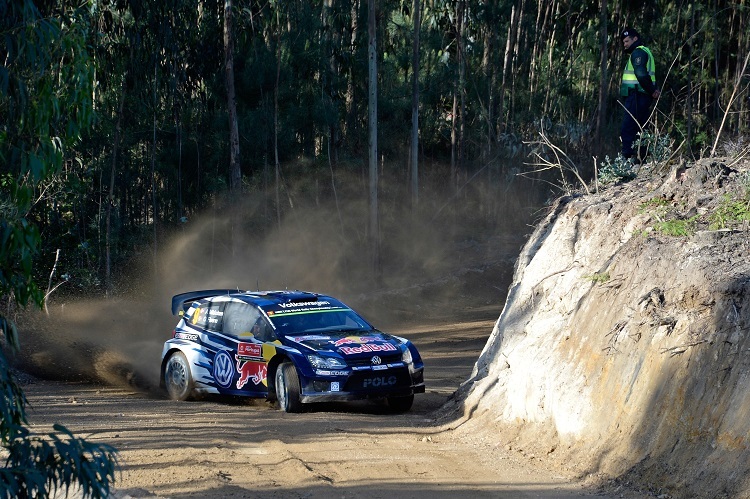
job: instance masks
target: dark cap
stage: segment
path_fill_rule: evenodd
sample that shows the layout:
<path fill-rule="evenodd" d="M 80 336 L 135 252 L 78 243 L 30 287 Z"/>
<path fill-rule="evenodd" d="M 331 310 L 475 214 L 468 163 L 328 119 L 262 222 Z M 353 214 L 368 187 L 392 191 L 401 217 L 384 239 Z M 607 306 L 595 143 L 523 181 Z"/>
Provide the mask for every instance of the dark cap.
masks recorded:
<path fill-rule="evenodd" d="M 621 35 L 621 39 L 623 39 L 627 37 L 636 37 L 640 38 L 638 31 L 630 27 L 626 27 L 622 32 Z"/>

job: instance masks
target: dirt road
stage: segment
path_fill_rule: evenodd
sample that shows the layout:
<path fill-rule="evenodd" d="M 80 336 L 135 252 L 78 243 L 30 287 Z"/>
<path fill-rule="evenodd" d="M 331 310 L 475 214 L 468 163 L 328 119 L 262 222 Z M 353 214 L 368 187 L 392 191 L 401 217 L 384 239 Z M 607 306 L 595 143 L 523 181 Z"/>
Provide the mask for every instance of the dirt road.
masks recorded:
<path fill-rule="evenodd" d="M 177 402 L 126 387 L 99 386 L 94 384 L 39 381 L 24 386 L 31 405 L 29 416 L 34 431 L 49 432 L 53 423 L 60 422 L 79 435 L 120 449 L 120 473 L 115 487 L 117 497 L 169 497 L 328 498 L 543 497 L 547 498 L 592 496 L 581 483 L 539 468 L 533 458 L 514 453 L 507 443 L 494 441 L 491 435 L 462 435 L 450 428 L 458 423 L 436 420 L 436 411 L 467 376 L 492 329 L 497 310 L 484 311 L 471 320 L 414 327 L 389 328 L 393 332 L 409 338 L 418 346 L 425 360 L 427 393 L 416 397 L 413 409 L 405 415 L 391 415 L 375 403 L 318 406 L 304 414 L 284 414 L 263 401 L 231 402 L 216 400 Z"/>

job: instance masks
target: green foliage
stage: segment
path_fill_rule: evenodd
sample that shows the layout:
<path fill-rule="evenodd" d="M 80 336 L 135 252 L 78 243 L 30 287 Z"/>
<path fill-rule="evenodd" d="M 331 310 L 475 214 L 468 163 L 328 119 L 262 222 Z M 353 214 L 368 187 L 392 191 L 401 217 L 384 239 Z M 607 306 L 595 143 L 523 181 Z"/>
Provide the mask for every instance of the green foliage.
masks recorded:
<path fill-rule="evenodd" d="M 598 172 L 598 180 L 603 186 L 634 179 L 638 173 L 638 163 L 632 158 L 624 158 L 619 152 L 613 160 L 607 155 Z M 643 131 L 637 138 L 634 144 L 634 150 L 641 150 L 646 156 L 644 161 L 659 163 L 667 160 L 672 154 L 673 141 L 668 136 L 661 134 L 657 134 L 647 131 Z"/>
<path fill-rule="evenodd" d="M 667 160 L 672 154 L 673 141 L 667 135 L 654 133 L 645 129 L 636 139 L 633 146 L 634 150 L 638 150 L 645 151 L 646 156 L 644 160 L 660 163 Z"/>
<path fill-rule="evenodd" d="M 661 210 L 669 206 L 669 201 L 662 197 L 655 197 L 641 203 L 638 207 L 638 213 L 646 213 L 654 209 Z"/>
<path fill-rule="evenodd" d="M 66 172 L 57 192 L 22 213 L 45 234 L 35 261 L 47 269 L 56 250 L 61 248 L 59 270 L 71 274 L 71 286 L 101 289 L 96 283 L 105 281 L 103 200 L 109 195 L 110 168 L 115 168 L 110 240 L 113 271 L 132 256 L 133 247 L 159 247 L 158 240 L 184 216 L 201 211 L 226 188 L 227 131 L 221 5 L 184 2 L 117 2 L 78 5 L 64 0 L 43 4 L 60 15 L 43 16 L 45 22 L 15 23 L 8 21 L 31 1 L 13 0 L 0 6 L 4 33 L 24 32 L 7 50 L 9 65 L 0 67 L 0 83 L 7 82 L 8 96 L 21 95 L 19 88 L 39 88 L 39 97 L 58 103 L 29 114 L 28 127 L 0 129 L 0 144 L 13 144 L 16 154 L 7 171 L 42 173 L 41 156 Z M 652 122 L 668 125 L 671 137 L 692 135 L 687 146 L 702 149 L 712 137 L 745 40 L 728 34 L 747 31 L 747 7 L 721 0 L 711 8 L 694 3 L 685 8 L 664 0 L 637 8 L 624 4 L 607 12 L 608 40 L 602 41 L 598 2 L 576 1 L 554 14 L 544 2 L 467 2 L 460 17 L 457 1 L 423 2 L 422 25 L 415 34 L 410 3 L 386 0 L 378 5 L 379 154 L 383 165 L 405 163 L 411 124 L 412 41 L 420 35 L 418 79 L 420 176 L 433 176 L 437 163 L 455 161 L 454 183 L 509 157 L 524 159 L 524 142 L 536 138 L 535 123 L 545 118 L 550 136 L 578 164 L 592 153 L 615 155 L 620 114 L 616 101 L 618 79 L 624 64 L 621 44 L 614 34 L 625 19 L 642 30 L 657 59 L 657 82 L 664 90 Z M 269 173 L 278 156 L 282 172 L 298 161 L 315 161 L 352 171 L 360 165 L 368 143 L 366 7 L 360 2 L 235 2 L 235 77 L 244 185 L 267 185 L 274 180 Z M 599 180 L 605 184 L 631 179 L 637 169 L 616 158 L 605 163 Z M 745 98 L 729 117 L 728 129 L 738 136 L 747 131 Z M 654 137 L 643 134 L 653 160 L 661 161 L 669 149 L 667 136 Z M 92 128 L 68 129 L 71 123 L 91 123 L 92 105 L 71 102 L 91 96 L 99 112 Z M 605 112 L 596 137 L 594 128 L 602 80 Z M 53 85 L 62 79 L 76 82 L 77 93 L 59 92 Z M 22 108 L 0 101 L 0 116 L 16 116 Z M 608 72 L 602 76 L 599 56 L 606 52 Z M 115 130 L 121 127 L 118 151 L 113 163 Z M 288 207 L 269 204 L 268 212 L 284 212 Z M 34 46 L 49 47 L 27 61 Z M 95 92 L 87 83 L 96 69 Z M 588 184 L 592 171 L 577 172 Z M 695 13 L 695 33 L 689 27 Z M 12 157 L 7 146 L 0 153 Z"/>
<path fill-rule="evenodd" d="M 650 214 L 657 220 L 652 227 L 656 232 L 673 237 L 683 237 L 693 235 L 697 228 L 700 216 L 696 215 L 689 218 L 676 218 L 670 211 L 671 203 L 666 199 L 662 197 L 655 197 L 641 203 L 638 207 L 638 212 Z M 641 234 L 645 236 L 649 233 L 646 231 Z"/>
<path fill-rule="evenodd" d="M 62 425 L 54 425 L 55 433 L 49 434 L 44 438 L 34 435 L 26 428 L 27 422 L 25 411 L 27 400 L 12 374 L 3 350 L 0 348 L 0 415 L 2 419 L 0 426 L 0 445 L 9 453 L 4 466 L 0 471 L 0 498 L 29 497 L 46 497 L 52 492 L 62 489 L 67 493 L 71 488 L 80 490 L 84 497 L 101 498 L 109 495 L 117 464 L 117 453 L 115 449 L 105 444 L 91 443 L 84 439 L 76 437 Z"/>
<path fill-rule="evenodd" d="M 0 4 L 0 31 L 3 35 L 0 51 L 0 110 L 4 120 L 0 127 L 0 251 L 0 296 L 12 295 L 22 308 L 31 303 L 41 307 L 44 296 L 34 279 L 36 257 L 42 240 L 35 220 L 43 219 L 47 206 L 41 203 L 42 213 L 34 213 L 37 203 L 45 198 L 39 195 L 57 182 L 68 150 L 76 144 L 93 120 L 94 65 L 89 55 L 87 34 L 89 5 L 82 3 L 71 7 L 62 2 L 42 14 L 30 0 L 14 0 Z M 85 497 L 106 497 L 114 480 L 117 452 L 109 446 L 91 443 L 75 436 L 63 426 L 55 425 L 55 433 L 42 438 L 29 432 L 25 411 L 27 401 L 10 368 L 4 350 L 0 349 L 0 445 L 7 453 L 5 464 L 0 470 L 0 498 L 27 497 L 46 497 L 59 489 L 79 489 Z M 6 316 L 0 315 L 0 347 L 7 345 L 13 353 L 18 349 L 19 339 L 15 325 Z"/>
<path fill-rule="evenodd" d="M 654 224 L 654 229 L 659 232 L 668 236 L 679 237 L 690 236 L 694 234 L 697 226 L 698 215 L 685 219 L 672 219 L 658 222 Z"/>
<path fill-rule="evenodd" d="M 726 193 L 722 198 L 721 205 L 709 216 L 709 229 L 714 230 L 724 229 L 747 223 L 750 219 L 750 171 L 744 171 L 739 180 L 741 191 L 736 197 Z"/>
<path fill-rule="evenodd" d="M 598 181 L 603 185 L 613 184 L 618 182 L 631 180 L 635 178 L 637 173 L 633 162 L 629 159 L 624 158 L 619 152 L 616 157 L 612 160 L 607 156 L 599 169 L 598 176 Z"/>
<path fill-rule="evenodd" d="M 750 197 L 746 195 L 740 199 L 733 199 L 729 194 L 725 194 L 719 207 L 710 215 L 709 222 L 709 228 L 712 230 L 730 228 L 739 224 L 750 221 Z"/>
<path fill-rule="evenodd" d="M 611 277 L 609 272 L 597 272 L 590 275 L 584 275 L 583 278 L 587 280 L 591 281 L 596 284 L 601 284 L 605 283 L 609 281 Z"/>
<path fill-rule="evenodd" d="M 91 125 L 93 118 L 93 81 L 94 67 L 87 50 L 88 7 L 85 3 L 71 7 L 64 4 L 55 7 L 56 15 L 44 15 L 30 0 L 16 0 L 2 3 L 0 19 L 0 31 L 4 34 L 0 48 L 0 58 L 3 62 L 0 89 L 0 110 L 6 119 L 0 134 L 0 197 L 3 201 L 0 211 L 0 295 L 13 295 L 18 303 L 24 307 L 29 301 L 41 306 L 43 295 L 34 281 L 34 259 L 41 241 L 40 234 L 34 219 L 43 216 L 31 213 L 37 206 L 46 211 L 39 194 L 62 168 L 65 151 L 78 141 L 83 130 Z"/>
<path fill-rule="evenodd" d="M 0 296 L 12 294 L 18 303 L 27 303 L 31 300 L 38 305 L 42 304 L 43 294 L 33 279 L 32 269 L 33 263 L 33 258 L 40 240 L 40 236 L 36 227 L 23 218 L 9 219 L 0 217 Z"/>

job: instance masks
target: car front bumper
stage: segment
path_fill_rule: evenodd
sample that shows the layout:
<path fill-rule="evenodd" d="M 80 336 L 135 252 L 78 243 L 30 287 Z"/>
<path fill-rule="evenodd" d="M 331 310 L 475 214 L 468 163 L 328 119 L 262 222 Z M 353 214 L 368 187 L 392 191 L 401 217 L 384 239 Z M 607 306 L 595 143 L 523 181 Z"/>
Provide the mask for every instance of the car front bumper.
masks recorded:
<path fill-rule="evenodd" d="M 301 379 L 302 391 L 300 398 L 303 403 L 314 402 L 343 401 L 379 398 L 394 396 L 407 396 L 425 392 L 425 385 L 423 379 L 423 367 L 415 369 L 400 368 L 381 371 L 373 371 L 355 372 L 348 376 L 336 379 L 323 377 L 305 378 Z"/>

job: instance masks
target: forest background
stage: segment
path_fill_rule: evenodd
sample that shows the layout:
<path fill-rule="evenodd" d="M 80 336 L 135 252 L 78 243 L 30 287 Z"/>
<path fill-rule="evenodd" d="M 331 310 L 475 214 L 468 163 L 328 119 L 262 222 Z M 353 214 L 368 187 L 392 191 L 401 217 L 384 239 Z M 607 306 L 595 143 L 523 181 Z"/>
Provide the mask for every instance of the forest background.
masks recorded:
<path fill-rule="evenodd" d="M 61 291 L 115 294 L 135 255 L 151 254 L 158 271 L 158 247 L 205 209 L 220 210 L 230 198 L 243 230 L 268 234 L 291 216 L 304 217 L 312 208 L 331 205 L 330 220 L 345 238 L 353 234 L 365 254 L 377 243 L 376 266 L 391 260 L 388 242 L 400 226 L 438 224 L 460 239 L 467 224 L 518 230 L 555 190 L 547 182 L 520 182 L 517 173 L 545 180 L 526 163 L 530 152 L 539 152 L 539 131 L 575 159 L 585 179 L 592 178 L 595 161 L 616 155 L 622 110 L 616 99 L 625 60 L 619 35 L 624 26 L 637 27 L 656 56 L 658 84 L 664 89 L 652 125 L 689 159 L 714 153 L 720 128 L 725 145 L 741 148 L 750 126 L 747 65 L 750 32 L 747 2 L 529 0 L 468 2 L 464 0 L 259 2 L 217 1 L 4 1 L 1 14 L 0 131 L 1 222 L 8 227 L 34 226 L 42 236 L 20 270 L 34 268 L 29 288 L 48 281 L 47 290 L 64 279 Z M 376 199 L 380 200 L 375 217 L 360 205 L 372 195 L 372 144 L 368 73 L 376 62 Z M 2 293 L 12 292 L 12 272 L 4 274 Z"/>

